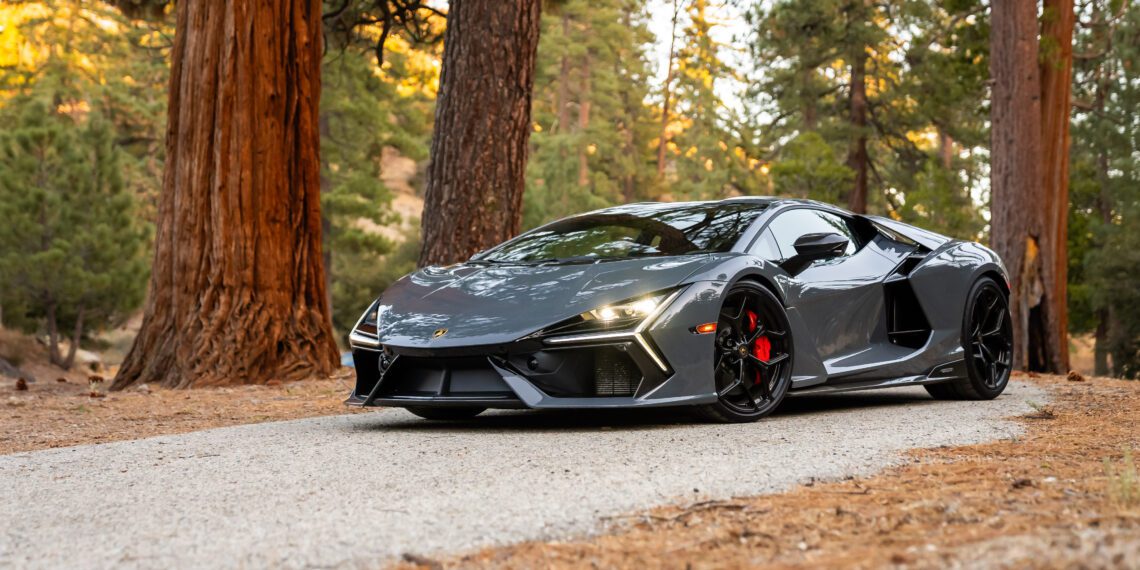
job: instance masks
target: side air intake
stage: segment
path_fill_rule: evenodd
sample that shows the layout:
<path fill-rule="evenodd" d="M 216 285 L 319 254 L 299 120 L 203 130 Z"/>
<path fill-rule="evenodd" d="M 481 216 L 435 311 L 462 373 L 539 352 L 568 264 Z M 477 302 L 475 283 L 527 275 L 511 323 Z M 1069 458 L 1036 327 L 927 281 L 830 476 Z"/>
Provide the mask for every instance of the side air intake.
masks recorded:
<path fill-rule="evenodd" d="M 905 348 L 918 349 L 925 345 L 931 334 L 931 328 L 928 320 L 907 277 L 925 258 L 926 252 L 915 252 L 906 258 L 884 284 L 884 291 L 886 299 L 888 337 L 891 343 Z"/>

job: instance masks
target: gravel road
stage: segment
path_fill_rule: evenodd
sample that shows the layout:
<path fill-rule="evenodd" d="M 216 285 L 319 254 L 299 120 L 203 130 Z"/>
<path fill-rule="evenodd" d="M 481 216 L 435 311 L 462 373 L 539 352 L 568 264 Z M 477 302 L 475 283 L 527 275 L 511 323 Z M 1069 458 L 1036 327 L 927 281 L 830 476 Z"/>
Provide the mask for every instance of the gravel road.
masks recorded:
<path fill-rule="evenodd" d="M 496 413 L 462 424 L 430 423 L 398 410 L 224 428 L 181 435 L 0 456 L 0 567 L 100 568 L 370 567 L 406 552 L 429 554 L 523 539 L 555 537 L 592 531 L 601 517 L 664 503 L 779 491 L 805 479 L 867 474 L 898 461 L 898 452 L 911 448 L 977 442 L 1013 436 L 1020 428 L 1004 418 L 1027 411 L 1029 401 L 1045 402 L 1043 392 L 1016 382 L 1001 398 L 990 402 L 934 402 L 920 388 L 790 399 L 776 416 L 748 426 L 675 423 L 676 412 L 631 413 Z"/>

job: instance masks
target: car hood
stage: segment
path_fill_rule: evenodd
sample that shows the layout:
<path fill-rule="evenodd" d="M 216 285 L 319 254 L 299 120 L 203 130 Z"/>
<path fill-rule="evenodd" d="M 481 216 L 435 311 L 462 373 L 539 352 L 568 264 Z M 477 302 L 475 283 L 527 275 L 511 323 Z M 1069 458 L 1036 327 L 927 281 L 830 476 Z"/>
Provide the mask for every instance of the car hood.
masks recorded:
<path fill-rule="evenodd" d="M 404 347 L 439 348 L 507 343 L 546 327 L 594 308 L 640 295 L 680 285 L 688 277 L 712 262 L 713 255 L 662 257 L 588 263 L 521 265 L 462 264 L 446 267 L 428 267 L 404 277 L 384 292 L 379 301 L 379 330 L 381 343 Z M 434 332 L 447 328 L 446 333 L 437 337 Z"/>

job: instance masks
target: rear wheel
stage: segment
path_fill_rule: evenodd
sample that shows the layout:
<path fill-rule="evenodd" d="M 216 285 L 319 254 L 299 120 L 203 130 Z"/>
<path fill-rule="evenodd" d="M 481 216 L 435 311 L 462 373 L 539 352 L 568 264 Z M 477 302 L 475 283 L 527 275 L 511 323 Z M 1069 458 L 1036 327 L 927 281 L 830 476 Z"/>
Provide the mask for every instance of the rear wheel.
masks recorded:
<path fill-rule="evenodd" d="M 927 391 L 937 399 L 987 400 L 997 397 L 1006 388 L 1012 369 L 1013 334 L 1007 296 L 997 283 L 989 277 L 983 277 L 977 281 L 971 290 L 963 321 L 962 344 L 965 351 L 968 376 L 958 380 L 926 386 Z"/>
<path fill-rule="evenodd" d="M 719 401 L 701 408 L 704 415 L 710 419 L 721 422 L 751 422 L 768 415 L 779 405 L 790 387 L 792 370 L 792 340 L 786 312 L 778 298 L 766 288 L 754 282 L 742 282 L 733 286 L 726 296 L 718 318 L 714 348 L 714 377 Z"/>
<path fill-rule="evenodd" d="M 433 420 L 460 420 L 469 419 L 474 417 L 486 410 L 486 408 L 478 407 L 433 407 L 409 406 L 406 409 L 413 414 L 422 418 Z"/>

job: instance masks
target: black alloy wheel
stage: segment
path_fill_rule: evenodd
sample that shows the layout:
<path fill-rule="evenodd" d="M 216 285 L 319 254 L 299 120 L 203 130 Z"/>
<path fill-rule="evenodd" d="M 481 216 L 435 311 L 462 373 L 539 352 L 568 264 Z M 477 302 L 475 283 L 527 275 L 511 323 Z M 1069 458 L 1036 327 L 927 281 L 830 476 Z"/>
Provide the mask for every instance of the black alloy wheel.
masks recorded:
<path fill-rule="evenodd" d="M 1007 387 L 1012 369 L 1013 341 L 1012 325 L 1007 294 L 992 278 L 984 277 L 977 281 L 971 291 L 963 321 L 962 344 L 965 354 L 968 377 L 954 381 L 927 386 L 927 391 L 937 399 L 994 399 Z"/>
<path fill-rule="evenodd" d="M 792 341 L 787 316 L 782 303 L 771 291 L 757 283 L 746 281 L 734 285 L 727 294 L 718 317 L 714 343 L 714 377 L 719 401 L 701 408 L 705 415 L 711 419 L 722 422 L 745 422 L 754 421 L 771 413 L 780 403 L 790 387 L 792 371 Z"/>

